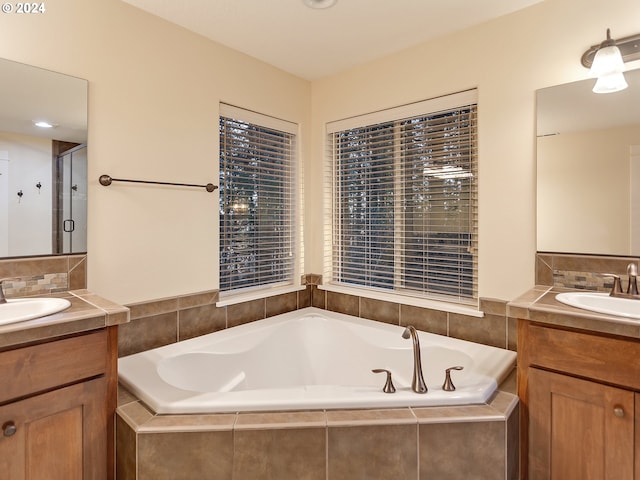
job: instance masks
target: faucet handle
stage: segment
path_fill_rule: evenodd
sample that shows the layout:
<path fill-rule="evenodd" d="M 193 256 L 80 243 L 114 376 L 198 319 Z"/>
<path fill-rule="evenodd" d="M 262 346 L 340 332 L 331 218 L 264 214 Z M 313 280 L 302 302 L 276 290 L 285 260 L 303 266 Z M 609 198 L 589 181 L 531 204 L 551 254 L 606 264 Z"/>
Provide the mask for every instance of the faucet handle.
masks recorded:
<path fill-rule="evenodd" d="M 638 288 L 637 284 L 638 268 L 635 263 L 629 263 L 627 266 L 627 273 L 629 278 L 628 283 L 627 293 L 633 295 L 638 295 Z"/>
<path fill-rule="evenodd" d="M 4 293 L 3 288 L 3 283 L 7 281 L 15 281 L 22 280 L 18 277 L 7 277 L 5 278 L 0 278 L 0 304 L 7 303 Z"/>
<path fill-rule="evenodd" d="M 445 380 L 442 387 L 444 391 L 455 391 L 456 388 L 451 379 L 451 370 L 463 370 L 464 367 L 460 366 L 455 366 L 453 367 L 447 368 L 445 371 Z"/>
<path fill-rule="evenodd" d="M 607 274 L 601 274 L 605 277 L 609 277 L 613 278 L 613 285 L 610 294 L 610 296 L 615 296 L 618 294 L 622 294 L 624 293 L 622 289 L 620 277 L 619 275 L 610 273 L 605 273 Z"/>
<path fill-rule="evenodd" d="M 384 369 L 373 369 L 372 372 L 375 373 L 382 373 L 386 372 L 387 376 L 386 378 L 386 382 L 383 388 L 383 392 L 386 393 L 395 393 L 396 390 L 393 384 L 392 379 L 392 375 L 391 371 Z"/>

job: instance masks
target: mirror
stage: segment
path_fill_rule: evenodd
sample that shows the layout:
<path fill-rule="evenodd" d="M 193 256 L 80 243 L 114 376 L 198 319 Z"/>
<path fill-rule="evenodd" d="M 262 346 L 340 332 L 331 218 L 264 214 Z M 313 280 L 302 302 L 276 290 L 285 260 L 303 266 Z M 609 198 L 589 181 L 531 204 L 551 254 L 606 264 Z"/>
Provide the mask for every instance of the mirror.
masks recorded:
<path fill-rule="evenodd" d="M 86 252 L 87 182 L 87 81 L 58 73 L 0 58 L 0 76 L 2 83 L 0 90 L 0 198 L 0 257 L 64 254 Z M 35 122 L 48 122 L 49 127 L 38 127 Z"/>
<path fill-rule="evenodd" d="M 640 69 L 624 73 L 629 87 L 622 91 L 609 94 L 596 94 L 591 91 L 596 79 L 585 80 L 538 90 L 536 95 L 537 109 L 537 251 L 572 253 L 623 255 L 640 255 Z"/>

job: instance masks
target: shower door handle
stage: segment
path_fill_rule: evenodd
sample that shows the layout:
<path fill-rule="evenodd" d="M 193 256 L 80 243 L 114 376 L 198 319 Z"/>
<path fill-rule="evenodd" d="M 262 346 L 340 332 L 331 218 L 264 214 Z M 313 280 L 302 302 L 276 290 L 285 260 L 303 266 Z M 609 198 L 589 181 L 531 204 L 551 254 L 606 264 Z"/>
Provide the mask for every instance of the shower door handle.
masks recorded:
<path fill-rule="evenodd" d="M 75 223 L 73 219 L 68 219 L 63 221 L 63 231 L 69 233 L 73 232 L 75 229 Z"/>

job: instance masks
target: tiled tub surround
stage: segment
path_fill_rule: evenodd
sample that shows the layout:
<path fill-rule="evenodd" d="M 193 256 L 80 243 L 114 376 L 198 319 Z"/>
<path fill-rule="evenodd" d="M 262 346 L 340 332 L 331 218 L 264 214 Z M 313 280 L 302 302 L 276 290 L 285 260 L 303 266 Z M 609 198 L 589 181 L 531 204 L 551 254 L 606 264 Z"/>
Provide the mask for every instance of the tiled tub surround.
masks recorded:
<path fill-rule="evenodd" d="M 442 407 L 357 410 L 331 410 L 195 415 L 156 415 L 130 394 L 121 389 L 116 419 L 117 479 L 122 480 L 172 480 L 206 478 L 221 480 L 330 480 L 379 479 L 516 480 L 518 473 L 518 401 L 515 395 L 500 390 L 487 404 L 458 407 Z"/>
<path fill-rule="evenodd" d="M 224 479 L 377 479 L 513 479 L 517 478 L 518 410 L 514 374 L 488 404 L 459 407 L 438 407 L 371 410 L 252 413 L 199 415 L 156 415 L 124 390 L 117 416 L 117 466 L 119 479 L 207 478 Z M 319 290 L 320 275 L 306 275 L 306 290 L 223 307 L 215 307 L 219 294 L 214 291 L 130 305 L 132 322 L 120 327 L 119 354 L 123 356 L 245 323 L 310 306 L 398 325 L 412 324 L 421 330 L 513 350 L 516 346 L 515 320 L 506 317 L 506 301 L 483 299 L 480 305 L 486 316 L 479 318 Z"/>
<path fill-rule="evenodd" d="M 217 308 L 218 292 L 212 291 L 127 305 L 131 311 L 131 323 L 120 327 L 119 344 L 119 355 L 124 356 L 249 322 L 311 306 L 392 324 L 405 326 L 411 324 L 420 330 L 502 348 L 516 350 L 516 321 L 506 317 L 506 300 L 481 299 L 480 306 L 485 316 L 480 318 L 327 291 L 318 289 L 319 275 L 310 274 L 305 276 L 307 288 L 299 291 Z"/>

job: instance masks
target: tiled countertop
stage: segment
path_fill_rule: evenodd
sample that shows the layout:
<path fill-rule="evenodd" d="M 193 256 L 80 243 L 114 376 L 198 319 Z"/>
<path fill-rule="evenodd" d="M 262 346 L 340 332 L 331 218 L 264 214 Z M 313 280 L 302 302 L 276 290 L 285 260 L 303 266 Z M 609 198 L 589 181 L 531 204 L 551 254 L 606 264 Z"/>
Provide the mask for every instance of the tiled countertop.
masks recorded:
<path fill-rule="evenodd" d="M 30 320 L 0 326 L 0 349 L 26 343 L 30 343 L 66 335 L 84 332 L 129 322 L 129 309 L 105 299 L 87 290 L 76 290 L 50 295 L 59 298 L 65 298 L 71 302 L 71 306 L 65 310 L 55 314 Z"/>
<path fill-rule="evenodd" d="M 559 293 L 573 291 L 585 291 L 564 288 L 541 286 L 537 286 L 507 304 L 507 315 L 512 318 L 531 320 L 535 322 L 586 330 L 640 339 L 640 321 L 617 316 L 602 314 L 569 306 L 556 300 L 555 296 Z"/>

